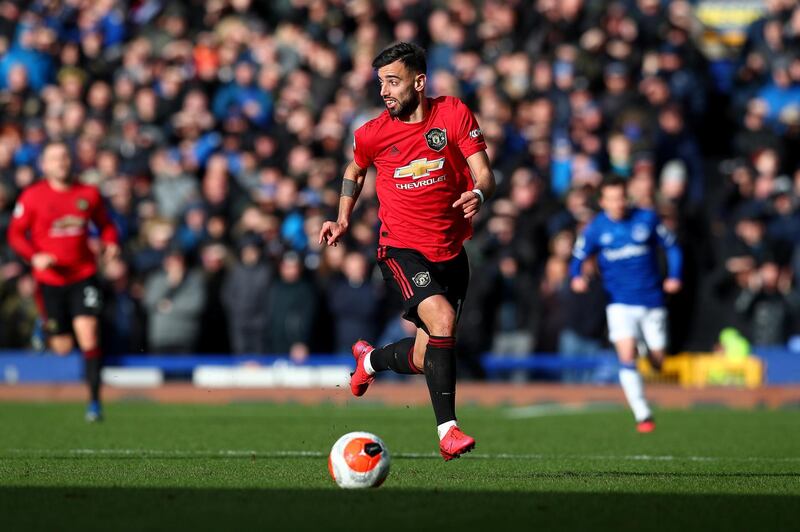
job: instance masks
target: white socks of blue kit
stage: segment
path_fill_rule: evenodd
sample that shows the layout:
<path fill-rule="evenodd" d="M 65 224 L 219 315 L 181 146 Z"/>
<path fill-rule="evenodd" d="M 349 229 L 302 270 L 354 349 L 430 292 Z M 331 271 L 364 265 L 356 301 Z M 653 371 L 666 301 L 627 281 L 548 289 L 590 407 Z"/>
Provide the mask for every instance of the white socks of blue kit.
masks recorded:
<path fill-rule="evenodd" d="M 634 363 L 629 364 L 622 364 L 619 370 L 619 379 L 628 403 L 632 410 L 636 421 L 639 422 L 646 420 L 652 416 L 650 408 L 644 396 L 644 388 L 642 378 L 636 368 Z"/>

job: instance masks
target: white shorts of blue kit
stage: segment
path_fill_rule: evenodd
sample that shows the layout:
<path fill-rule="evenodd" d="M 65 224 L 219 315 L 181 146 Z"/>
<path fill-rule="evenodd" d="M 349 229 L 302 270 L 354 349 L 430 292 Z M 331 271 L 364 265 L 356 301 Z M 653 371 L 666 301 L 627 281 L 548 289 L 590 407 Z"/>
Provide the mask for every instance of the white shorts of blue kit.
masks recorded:
<path fill-rule="evenodd" d="M 650 308 L 643 306 L 614 303 L 606 307 L 607 320 L 610 341 L 615 342 L 632 337 L 637 340 L 643 340 L 650 350 L 656 351 L 665 349 L 667 344 L 667 310 L 663 307 Z"/>

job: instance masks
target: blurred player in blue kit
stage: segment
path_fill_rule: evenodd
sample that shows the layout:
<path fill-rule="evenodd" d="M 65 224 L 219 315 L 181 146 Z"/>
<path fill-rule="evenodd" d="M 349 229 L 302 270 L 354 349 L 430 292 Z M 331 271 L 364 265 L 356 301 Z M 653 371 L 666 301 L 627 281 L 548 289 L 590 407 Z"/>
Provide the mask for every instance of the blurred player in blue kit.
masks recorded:
<path fill-rule="evenodd" d="M 614 344 L 620 362 L 619 377 L 625 396 L 633 412 L 639 432 L 646 433 L 656 429 L 652 413 L 644 394 L 643 381 L 635 366 L 640 340 L 646 345 L 651 363 L 660 369 L 667 343 L 667 312 L 665 306 L 665 293 L 677 293 L 681 287 L 682 252 L 676 244 L 675 236 L 662 225 L 656 213 L 652 210 L 630 207 L 627 200 L 626 181 L 613 179 L 602 183 L 600 191 L 600 207 L 604 210 L 590 222 L 576 242 L 570 267 L 571 287 L 575 292 L 585 292 L 589 283 L 581 272 L 582 263 L 591 256 L 596 255 L 605 291 L 608 299 L 606 310 L 610 342 Z M 658 247 L 664 248 L 667 261 L 667 274 L 663 281 L 659 266 Z"/>

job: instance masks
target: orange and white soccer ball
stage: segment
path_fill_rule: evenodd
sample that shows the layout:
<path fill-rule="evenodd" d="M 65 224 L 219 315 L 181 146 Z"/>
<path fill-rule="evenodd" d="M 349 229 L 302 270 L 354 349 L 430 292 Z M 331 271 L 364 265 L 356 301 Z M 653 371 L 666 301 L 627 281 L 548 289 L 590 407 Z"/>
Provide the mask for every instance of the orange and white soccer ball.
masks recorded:
<path fill-rule="evenodd" d="M 329 471 L 332 477 L 340 487 L 348 489 L 376 487 L 380 486 L 388 475 L 390 468 L 390 454 L 384 442 L 376 435 L 365 432 L 351 432 L 340 437 L 333 446 L 330 453 L 328 463 Z"/>

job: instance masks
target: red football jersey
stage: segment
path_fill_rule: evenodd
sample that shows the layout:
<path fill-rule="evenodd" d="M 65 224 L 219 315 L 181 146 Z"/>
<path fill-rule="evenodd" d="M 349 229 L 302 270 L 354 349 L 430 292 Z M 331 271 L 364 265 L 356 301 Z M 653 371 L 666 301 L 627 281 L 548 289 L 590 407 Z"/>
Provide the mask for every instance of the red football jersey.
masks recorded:
<path fill-rule="evenodd" d="M 9 244 L 19 256 L 28 261 L 38 252 L 50 253 L 55 257 L 55 265 L 45 270 L 33 270 L 35 280 L 46 284 L 61 286 L 79 281 L 97 273 L 96 256 L 89 247 L 88 228 L 90 220 L 99 229 L 101 240 L 107 243 L 117 243 L 118 237 L 116 229 L 109 217 L 97 187 L 74 183 L 66 191 L 58 191 L 51 187 L 47 181 L 42 180 L 25 189 L 18 199 L 8 231 Z"/>
<path fill-rule="evenodd" d="M 461 208 L 451 206 L 464 192 L 475 188 L 466 158 L 486 148 L 482 133 L 473 114 L 462 101 L 454 97 L 445 96 L 429 100 L 429 113 L 422 122 L 409 124 L 391 117 L 388 110 L 354 131 L 354 161 L 361 168 L 376 167 L 377 175 L 376 190 L 380 202 L 379 217 L 381 221 L 380 244 L 394 247 L 415 249 L 435 263 L 457 257 L 465 240 L 472 236 L 471 222 L 465 219 Z"/>

